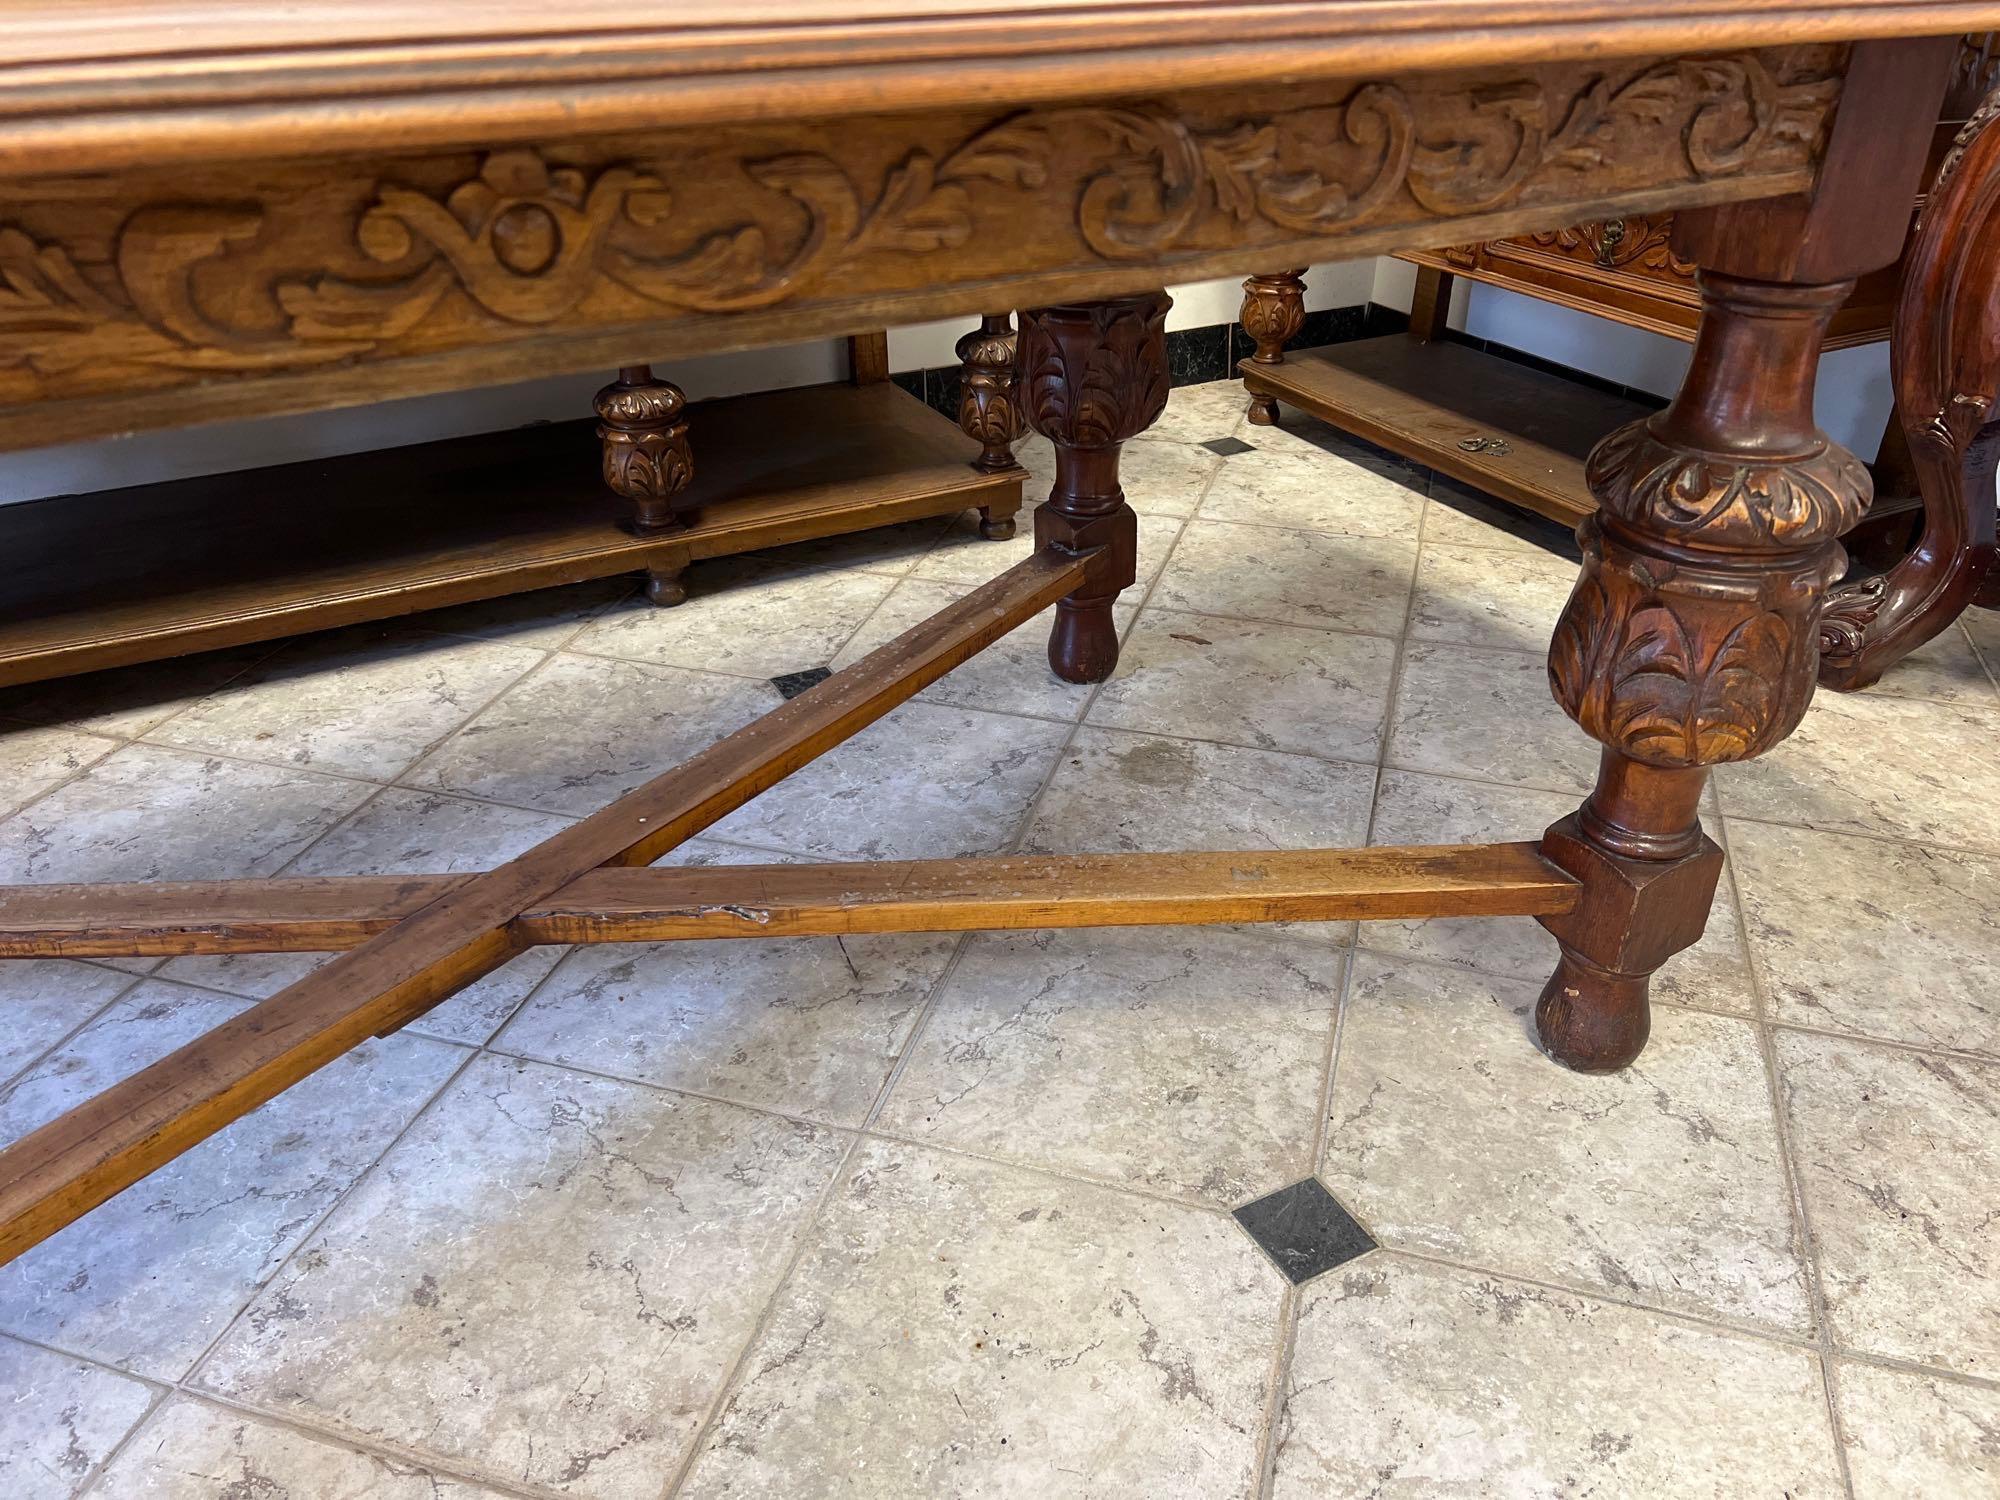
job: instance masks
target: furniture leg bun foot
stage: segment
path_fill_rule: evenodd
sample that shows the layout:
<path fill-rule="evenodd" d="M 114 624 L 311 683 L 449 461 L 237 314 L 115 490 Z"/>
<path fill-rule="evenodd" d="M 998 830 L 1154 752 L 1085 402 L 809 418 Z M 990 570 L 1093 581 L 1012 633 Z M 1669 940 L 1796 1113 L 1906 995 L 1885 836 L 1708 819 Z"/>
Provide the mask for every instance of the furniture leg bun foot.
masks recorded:
<path fill-rule="evenodd" d="M 1016 534 L 1017 526 L 1015 513 L 995 514 L 990 508 L 980 507 L 979 531 L 982 538 L 992 541 L 1004 541 L 1012 539 Z"/>
<path fill-rule="evenodd" d="M 680 569 L 651 568 L 646 571 L 645 578 L 645 592 L 650 602 L 661 607 L 672 607 L 684 603 L 688 596 Z"/>
<path fill-rule="evenodd" d="M 1556 1062 L 1581 1073 L 1604 1073 L 1622 1070 L 1638 1057 L 1650 1033 L 1649 976 L 1616 973 L 1596 966 L 1565 948 L 1555 972 L 1542 991 L 1535 1010 L 1536 1035 L 1544 1052 Z"/>
<path fill-rule="evenodd" d="M 1100 601 L 1077 601 L 1067 598 L 1059 601 L 1048 647 L 1048 658 L 1052 669 L 1060 679 L 1079 684 L 1102 682 L 1110 677 L 1118 662 L 1119 644 L 1110 597 Z"/>
<path fill-rule="evenodd" d="M 1251 397 L 1247 413 L 1248 419 L 1252 424 L 1274 426 L 1279 424 L 1279 410 L 1276 400 L 1269 395 L 1256 394 Z"/>

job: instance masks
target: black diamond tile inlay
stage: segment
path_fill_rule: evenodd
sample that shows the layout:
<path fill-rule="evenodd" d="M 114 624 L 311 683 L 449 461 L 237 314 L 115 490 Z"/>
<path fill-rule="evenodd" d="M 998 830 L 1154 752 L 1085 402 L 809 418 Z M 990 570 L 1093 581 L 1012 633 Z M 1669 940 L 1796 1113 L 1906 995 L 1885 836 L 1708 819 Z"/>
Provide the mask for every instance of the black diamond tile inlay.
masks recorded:
<path fill-rule="evenodd" d="M 1199 445 L 1218 455 L 1227 456 L 1255 450 L 1255 445 L 1233 436 L 1227 436 L 1205 441 Z"/>
<path fill-rule="evenodd" d="M 829 668 L 822 666 L 777 676 L 769 679 L 787 701 L 792 699 L 830 677 L 832 673 Z"/>
<path fill-rule="evenodd" d="M 1375 1248 L 1375 1242 L 1316 1178 L 1309 1178 L 1235 1210 L 1235 1218 L 1295 1284 L 1301 1283 Z"/>

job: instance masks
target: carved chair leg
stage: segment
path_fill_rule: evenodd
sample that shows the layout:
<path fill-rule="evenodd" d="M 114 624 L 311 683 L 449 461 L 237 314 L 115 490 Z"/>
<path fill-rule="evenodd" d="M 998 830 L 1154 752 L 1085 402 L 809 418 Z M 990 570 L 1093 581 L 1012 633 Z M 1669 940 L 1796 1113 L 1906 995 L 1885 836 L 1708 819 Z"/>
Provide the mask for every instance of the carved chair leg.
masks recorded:
<path fill-rule="evenodd" d="M 603 450 L 603 475 L 607 486 L 634 506 L 628 529 L 645 536 L 684 528 L 692 512 L 676 506 L 675 499 L 694 477 L 683 394 L 673 383 L 655 378 L 647 365 L 622 367 L 617 381 L 597 392 L 594 405 L 600 421 L 597 431 Z"/>
<path fill-rule="evenodd" d="M 1992 578 L 1996 565 L 1994 481 L 2000 450 L 2000 198 L 2000 91 L 1980 104 L 1958 135 L 1926 202 L 1912 246 L 1892 330 L 1892 375 L 1900 430 L 1924 505 L 1923 529 L 1913 550 L 1883 574 L 1841 585 L 1830 596 L 1820 626 L 1820 683 L 1843 692 L 1871 686 L 1894 663 L 1947 628 Z"/>
<path fill-rule="evenodd" d="M 1244 299 L 1241 309 L 1241 323 L 1257 347 L 1247 362 L 1268 366 L 1283 363 L 1283 347 L 1303 327 L 1305 287 L 1302 270 L 1252 276 L 1243 283 Z M 1248 410 L 1249 421 L 1259 425 L 1276 425 L 1279 410 L 1274 397 L 1253 393 Z"/>
<path fill-rule="evenodd" d="M 1152 424 L 1164 412 L 1169 390 L 1164 324 L 1171 300 L 1162 292 L 1091 303 L 1034 309 L 1022 313 L 1020 364 L 1029 423 L 1055 446 L 1056 474 L 1050 498 L 1035 511 L 1036 545 L 1076 551 L 1097 549 L 1083 584 L 1059 602 L 1048 649 L 1050 664 L 1059 677 L 1077 683 L 1103 681 L 1115 668 L 1119 648 L 1112 607 L 1120 591 L 1136 580 L 1137 523 L 1118 482 L 1120 446 Z"/>
<path fill-rule="evenodd" d="M 1668 410 L 1611 434 L 1591 454 L 1586 474 L 1599 511 L 1581 527 L 1583 573 L 1559 621 L 1550 654 L 1551 687 L 1567 714 L 1605 747 L 1597 786 L 1580 810 L 1547 831 L 1544 856 L 1585 883 L 1577 911 L 1540 919 L 1561 942 L 1562 958 L 1535 1011 L 1538 1035 L 1551 1057 L 1581 1071 L 1609 1071 L 1632 1062 L 1648 1037 L 1648 976 L 1703 932 L 1723 856 L 1699 828 L 1698 807 L 1710 766 L 1762 754 L 1793 730 L 1811 698 L 1818 603 L 1844 563 L 1836 538 L 1859 518 L 1871 495 L 1866 469 L 1812 425 L 1812 381 L 1826 324 L 1852 284 L 1792 285 L 1703 273 L 1704 317 L 1688 375 Z"/>

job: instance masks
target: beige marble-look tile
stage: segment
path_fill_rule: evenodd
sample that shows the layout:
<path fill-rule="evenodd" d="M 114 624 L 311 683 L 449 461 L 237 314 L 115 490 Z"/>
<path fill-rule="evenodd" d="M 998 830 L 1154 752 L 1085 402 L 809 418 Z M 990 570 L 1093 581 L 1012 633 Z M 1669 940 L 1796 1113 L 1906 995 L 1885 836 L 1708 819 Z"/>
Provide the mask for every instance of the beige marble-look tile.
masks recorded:
<path fill-rule="evenodd" d="M 1375 775 L 1371 767 L 1301 756 L 1087 727 L 1080 729 L 1049 784 L 1024 839 L 1023 849 L 1032 853 L 1093 853 L 1299 849 L 1353 846 L 1363 840 Z"/>
<path fill-rule="evenodd" d="M 290 768 L 248 763 L 135 743 L 119 750 L 0 825 L 0 881 L 15 883 L 92 882 L 243 878 L 271 875 L 372 792 L 366 783 Z"/>
<path fill-rule="evenodd" d="M 769 1295 L 816 1198 L 833 1175 L 845 1143 L 837 1134 L 734 1108 L 527 1063 L 482 1056 L 405 1136 L 233 1327 L 199 1371 L 199 1385 L 269 1410 L 338 1425 L 419 1460 L 435 1454 L 462 1471 L 570 1494 L 651 1500 L 662 1492 Z"/>
<path fill-rule="evenodd" d="M 154 1390 L 141 1382 L 61 1354 L 0 1338 L 0 1447 L 0 1491 L 14 1500 L 68 1500 L 79 1493 L 94 1469 L 145 1414 L 155 1398 Z"/>
<path fill-rule="evenodd" d="M 580 948 L 493 1044 L 498 1050 L 843 1125 L 861 1125 L 958 939 L 952 934 L 895 934 L 798 939 L 696 941 L 653 945 L 602 945 Z"/>
<path fill-rule="evenodd" d="M 1995 937 L 1994 894 L 2000 890 L 2000 859 L 1889 841 L 1828 834 L 1742 821 L 1730 825 L 1730 842 L 1744 904 L 1749 945 L 1776 1020 L 1927 1046 L 2000 1054 L 2000 940 Z"/>
<path fill-rule="evenodd" d="M 1551 823 L 1577 809 L 1575 794 L 1448 779 L 1415 772 L 1385 771 L 1378 787 L 1371 845 L 1442 844 L 1536 840 Z M 1421 957 L 1541 985 L 1553 971 L 1560 951 L 1554 939 L 1532 918 L 1468 918 L 1369 922 L 1362 927 L 1358 941 L 1370 949 Z M 1653 974 L 1654 999 L 1735 1014 L 1754 1015 L 1756 1002 L 1726 862 L 1704 936 Z"/>
<path fill-rule="evenodd" d="M 952 1494 L 1011 1497 L 1246 1495 L 1255 1488 L 1259 1425 L 1277 1328 L 1281 1276 L 1228 1218 L 1080 1183 L 889 1142 L 866 1142 L 815 1228 L 812 1239 L 679 1494 L 689 1500 L 751 1495 L 850 1496 L 879 1500 Z"/>
<path fill-rule="evenodd" d="M 1423 1250 L 1512 1274 L 1606 1290 L 1622 1300 L 1804 1334 L 1811 1319 L 1769 1092 L 1755 1032 L 1742 1020 L 1669 1009 L 1656 1010 L 1649 1046 L 1629 1069 L 1611 1076 L 1574 1074 L 1543 1057 L 1531 1041 L 1531 1013 L 1540 987 L 1364 953 L 1356 955 L 1340 1040 L 1321 1178 L 1386 1246 Z"/>
<path fill-rule="evenodd" d="M 1422 530 L 1423 543 L 1521 552 L 1528 551 L 1569 558 L 1574 568 L 1577 551 L 1573 527 L 1509 504 L 1445 474 L 1433 472 L 1428 490 L 1432 503 L 1426 508 Z"/>
<path fill-rule="evenodd" d="M 502 864 L 571 825 L 573 818 L 469 800 L 446 794 L 393 788 L 384 790 L 314 844 L 286 872 L 301 876 L 481 873 Z"/>
<path fill-rule="evenodd" d="M 1716 779 L 1726 815 L 1847 833 L 1870 833 L 2000 853 L 2000 802 L 1990 791 L 2000 784 L 2000 709 L 1896 699 L 1872 693 L 1852 695 L 1821 691 L 1796 732 L 1762 758 L 1718 767 Z"/>
<path fill-rule="evenodd" d="M 972 939 L 933 1010 L 876 1128 L 910 1138 L 1120 1181 L 1227 1207 L 1310 1176 L 1313 1126 L 1344 958 L 1321 928 L 1199 927 L 982 934 Z"/>
<path fill-rule="evenodd" d="M 1144 440 L 1197 444 L 1243 432 L 1249 397 L 1239 380 L 1223 380 L 1173 387 L 1164 414 L 1143 434 Z"/>
<path fill-rule="evenodd" d="M 1552 698 L 1543 656 L 1439 643 L 1406 645 L 1385 764 L 1392 767 L 1575 793 L 1586 793 L 1594 783 L 1600 748 L 1569 720 Z"/>
<path fill-rule="evenodd" d="M 917 561 L 910 571 L 915 576 L 943 582 L 981 585 L 1036 552 L 1030 504 L 1021 511 L 1015 537 L 1006 541 L 989 541 L 978 535 L 976 511 L 963 514 L 932 550 Z M 1178 517 L 1156 514 L 1140 514 L 1137 519 L 1136 583 L 1125 593 L 1134 600 L 1160 572 L 1184 524 Z"/>
<path fill-rule="evenodd" d="M 1198 520 L 1191 523 L 1177 545 L 1150 602 L 1169 608 L 1395 636 L 1403 630 L 1417 548 L 1410 541 L 1393 538 L 1345 536 Z"/>
<path fill-rule="evenodd" d="M 1070 730 L 1064 724 L 920 703 L 906 703 L 882 720 L 817 759 L 714 826 L 716 837 L 828 859 L 943 858 L 994 852 L 1008 844 Z"/>
<path fill-rule="evenodd" d="M 575 816 L 585 815 L 686 759 L 783 702 L 775 687 L 741 678 L 561 653 L 507 693 L 405 776 L 407 784 Z"/>
<path fill-rule="evenodd" d="M 1322 446 L 1281 430 L 1252 427 L 1240 434 L 1257 451 L 1232 455 L 1210 485 L 1198 512 L 1204 520 L 1323 531 L 1347 536 L 1417 538 L 1425 503 L 1424 481 L 1402 466 L 1383 462 L 1371 453 L 1328 436 Z"/>
<path fill-rule="evenodd" d="M 1095 685 L 1069 683 L 1057 677 L 1048 664 L 1047 645 L 1051 621 L 1047 612 L 1032 618 L 949 673 L 918 695 L 917 701 L 1074 721 L 1091 695 Z M 912 577 L 903 580 L 829 665 L 841 670 L 970 593 L 970 586 Z M 1136 604 L 1114 606 L 1114 618 L 1122 635 L 1137 615 Z M 1127 591 L 1126 597 L 1136 599 L 1137 589 Z"/>
<path fill-rule="evenodd" d="M 0 1326 L 11 1332 L 161 1379 L 178 1379 L 313 1225 L 464 1061 L 463 1052 L 423 1038 L 401 1036 L 369 1042 L 302 1081 L 0 1269 Z M 0 1099 L 0 1138 L 13 1141 L 244 1009 L 240 1001 L 149 980 L 11 1086 Z"/>
<path fill-rule="evenodd" d="M 1554 632 L 1556 620 L 1578 577 L 1576 564 L 1538 549 L 1510 551 L 1426 543 L 1419 558 L 1409 629 L 1410 639 L 1441 641 L 1535 653 L 1545 651 Z"/>
<path fill-rule="evenodd" d="M 1285 1403 L 1278 1425 L 1273 1500 L 1371 1496 L 1387 1500 L 1471 1500 L 1475 1497 L 1592 1497 L 1596 1500 L 1710 1500 L 1754 1496 L 1833 1500 L 1844 1495 L 1816 1359 L 1811 1352 L 1696 1326 L 1595 1299 L 1378 1253 L 1313 1282 L 1304 1292 Z"/>
<path fill-rule="evenodd" d="M 120 741 L 63 726 L 51 727 L 11 727 L 0 729 L 0 814 L 11 811 L 79 773 L 118 748 Z"/>
<path fill-rule="evenodd" d="M 1379 757 L 1396 655 L 1395 643 L 1378 637 L 1148 608 L 1141 613 L 1113 674 L 1087 712 L 1088 724 L 1370 763 Z"/>
<path fill-rule="evenodd" d="M 690 669 L 764 678 L 827 664 L 895 586 L 893 579 L 870 572 L 844 570 L 782 574 L 710 590 L 706 575 L 696 575 L 687 602 L 664 610 L 640 596 L 611 610 L 588 625 L 568 646 L 572 651 Z"/>
<path fill-rule="evenodd" d="M 305 638 L 281 650 L 148 733 L 151 742 L 381 781 L 390 780 L 544 658 L 542 652 L 521 646 L 434 634 L 401 626 L 375 626 Z"/>
<path fill-rule="evenodd" d="M 281 642 L 257 642 L 240 647 L 0 689 L 0 719 L 63 727 L 121 738 L 137 737 L 161 723 L 197 699 L 217 689 L 281 646 Z"/>
<path fill-rule="evenodd" d="M 430 631 L 505 642 L 546 651 L 560 649 L 599 612 L 638 593 L 640 578 L 634 573 L 472 602 L 412 615 L 411 624 Z"/>
<path fill-rule="evenodd" d="M 135 982 L 132 974 L 97 965 L 69 960 L 29 959 L 0 962 L 0 1013 L 6 1024 L 0 1031 L 0 1082 L 5 1082 L 93 1015 Z"/>
<path fill-rule="evenodd" d="M 1819 1035 L 1780 1031 L 1775 1036 L 1781 1081 L 1832 1333 L 1841 1347 L 1990 1378 L 2000 1374 L 2000 1235 L 2000 1067 L 1896 1051 Z"/>
<path fill-rule="evenodd" d="M 531 948 L 408 1024 L 408 1032 L 471 1046 L 484 1044 L 548 975 L 567 949 L 557 944 Z M 325 963 L 333 955 L 321 953 L 194 955 L 173 958 L 158 971 L 159 977 L 215 990 L 224 994 L 251 999 L 266 999 Z"/>
<path fill-rule="evenodd" d="M 1962 703 L 1974 706 L 1994 706 L 2000 694 L 1961 622 L 1955 622 L 1942 633 L 1910 652 L 1893 666 L 1868 691 L 1880 696 Z M 1966 620 L 1985 612 L 1976 609 L 1969 612 Z"/>
<path fill-rule="evenodd" d="M 1929 1375 L 1844 1362 L 1837 1364 L 1835 1382 L 1855 1500 L 1893 1500 L 1918 1495 L 1925 1500 L 1989 1500 L 2000 1491 L 2000 1392 Z"/>
<path fill-rule="evenodd" d="M 132 1500 L 504 1500 L 503 1492 L 443 1475 L 410 1463 L 365 1452 L 199 1400 L 177 1395 L 169 1399 L 105 1472 L 92 1494 L 111 1500 Z"/>

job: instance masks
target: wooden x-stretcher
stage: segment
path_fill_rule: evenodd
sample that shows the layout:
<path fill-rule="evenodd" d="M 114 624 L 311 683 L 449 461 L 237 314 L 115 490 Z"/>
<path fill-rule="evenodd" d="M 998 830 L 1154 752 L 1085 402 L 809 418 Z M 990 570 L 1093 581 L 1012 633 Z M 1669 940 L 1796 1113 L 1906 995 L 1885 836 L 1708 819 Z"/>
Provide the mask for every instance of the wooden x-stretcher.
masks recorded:
<path fill-rule="evenodd" d="M 826 865 L 651 869 L 652 862 L 869 724 L 1083 583 L 1092 553 L 1049 546 L 864 659 L 511 861 L 483 874 L 0 888 L 0 958 L 344 950 L 314 972 L 0 1151 L 0 1262 L 11 1260 L 142 1177 L 369 1038 L 394 1032 L 535 944 L 797 936 L 880 932 L 1570 913 L 1583 887 L 1526 843 L 1418 848 L 1015 857 Z"/>

